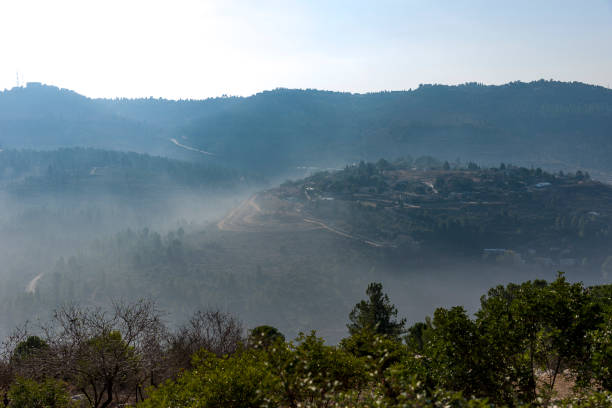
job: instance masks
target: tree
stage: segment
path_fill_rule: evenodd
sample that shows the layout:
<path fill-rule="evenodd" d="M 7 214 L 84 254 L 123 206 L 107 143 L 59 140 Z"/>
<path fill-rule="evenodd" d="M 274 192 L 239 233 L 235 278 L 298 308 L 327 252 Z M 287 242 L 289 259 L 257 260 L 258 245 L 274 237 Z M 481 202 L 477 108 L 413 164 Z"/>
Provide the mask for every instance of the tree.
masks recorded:
<path fill-rule="evenodd" d="M 26 340 L 20 342 L 16 347 L 13 354 L 13 358 L 20 361 L 25 359 L 35 354 L 40 351 L 48 349 L 48 344 L 44 340 L 37 336 L 28 336 Z"/>
<path fill-rule="evenodd" d="M 281 406 L 296 408 L 301 406 L 318 407 L 328 407 L 335 393 L 346 393 L 352 390 L 360 390 L 369 379 L 366 373 L 367 366 L 364 360 L 347 351 L 344 347 L 326 346 L 322 338 L 317 337 L 314 331 L 307 335 L 300 333 L 295 342 L 288 342 L 278 343 L 272 348 L 263 350 L 267 358 L 267 365 L 278 380 L 278 398 Z"/>
<path fill-rule="evenodd" d="M 236 352 L 243 341 L 243 327 L 240 321 L 232 315 L 218 310 L 207 310 L 205 311 L 197 311 L 188 322 L 171 335 L 169 341 L 169 354 L 170 364 L 175 366 L 175 369 L 183 369 L 192 367 L 191 360 L 193 355 L 203 349 L 220 356 Z"/>
<path fill-rule="evenodd" d="M 596 330 L 589 332 L 588 337 L 590 345 L 590 360 L 586 366 L 586 370 L 579 377 L 580 384 L 586 387 L 592 384 L 593 379 L 598 387 L 612 392 L 612 315 L 608 315 L 604 323 Z"/>
<path fill-rule="evenodd" d="M 474 395 L 481 396 L 479 391 L 486 383 L 487 372 L 482 369 L 480 358 L 481 346 L 475 323 L 468 317 L 466 311 L 461 307 L 454 307 L 450 309 L 440 308 L 435 311 L 432 323 L 433 327 L 430 340 L 424 345 L 424 353 L 430 361 L 430 374 L 438 385 L 450 390 L 463 391 L 465 395 L 470 396 Z"/>
<path fill-rule="evenodd" d="M 567 369 L 573 374 L 588 375 L 585 367 L 588 366 L 589 332 L 597 328 L 602 322 L 601 307 L 593 301 L 592 295 L 579 283 L 569 284 L 561 272 L 557 279 L 550 283 L 543 281 L 530 281 L 517 285 L 511 284 L 506 287 L 499 286 L 490 290 L 487 296 L 481 299 L 481 309 L 477 314 L 476 325 L 484 347 L 482 354 L 488 356 L 487 360 L 488 370 L 494 378 L 495 389 L 507 391 L 506 400 L 511 399 L 514 392 L 518 393 L 518 398 L 524 401 L 534 400 L 538 395 L 550 397 L 557 379 Z M 538 371 L 546 375 L 537 375 Z"/>
<path fill-rule="evenodd" d="M 266 325 L 262 325 L 256 327 L 250 331 L 247 343 L 249 347 L 260 348 L 267 348 L 276 343 L 285 341 L 285 337 L 277 328 L 270 326 Z"/>
<path fill-rule="evenodd" d="M 118 389 L 125 389 L 131 380 L 137 378 L 139 367 L 138 357 L 133 347 L 129 346 L 118 331 L 110 331 L 90 339 L 81 345 L 76 353 L 71 375 L 75 384 L 88 398 L 92 406 L 99 406 L 103 408 L 109 406 L 115 398 Z"/>
<path fill-rule="evenodd" d="M 363 300 L 357 304 L 349 314 L 349 318 L 351 322 L 347 326 L 352 335 L 364 329 L 368 329 L 373 331 L 378 334 L 387 335 L 398 338 L 404 331 L 406 319 L 397 320 L 397 316 L 398 312 L 395 306 L 391 304 L 388 295 L 382 292 L 383 287 L 381 283 L 372 282 L 368 286 L 366 292 L 368 296 L 368 300 Z"/>
<path fill-rule="evenodd" d="M 407 354 L 407 348 L 400 342 L 399 338 L 382 334 L 378 334 L 369 328 L 365 328 L 342 340 L 340 346 L 343 350 L 357 357 L 364 362 L 367 370 L 372 379 L 386 388 L 385 372 L 392 366 L 406 360 Z"/>
<path fill-rule="evenodd" d="M 126 401 L 131 397 L 142 396 L 141 384 L 148 368 L 146 348 L 150 346 L 150 334 L 157 331 L 161 324 L 159 313 L 152 302 L 140 301 L 132 304 L 114 303 L 110 310 L 104 310 L 100 308 L 88 309 L 72 305 L 65 306 L 56 311 L 50 326 L 44 328 L 46 341 L 49 346 L 47 353 L 39 353 L 27 359 L 29 364 L 48 375 L 64 379 L 75 386 L 86 398 L 92 408 L 103 408 Z"/>
<path fill-rule="evenodd" d="M 418 322 L 408 328 L 407 333 L 405 337 L 405 341 L 410 350 L 417 352 L 421 352 L 426 342 L 428 332 L 432 331 L 431 330 L 431 322 Z"/>

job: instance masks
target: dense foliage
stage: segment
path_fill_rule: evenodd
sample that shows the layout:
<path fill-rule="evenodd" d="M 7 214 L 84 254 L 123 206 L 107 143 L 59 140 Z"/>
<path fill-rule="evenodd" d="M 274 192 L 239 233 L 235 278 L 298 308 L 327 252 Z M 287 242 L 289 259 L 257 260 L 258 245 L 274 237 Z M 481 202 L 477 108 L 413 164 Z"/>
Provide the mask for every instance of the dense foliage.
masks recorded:
<path fill-rule="evenodd" d="M 70 397 L 66 384 L 60 381 L 49 378 L 39 383 L 33 380 L 18 378 L 10 389 L 7 397 L 10 401 L 10 407 L 15 408 L 67 408 L 72 407 L 76 408 L 76 404 L 71 404 Z"/>
<path fill-rule="evenodd" d="M 106 407 L 118 402 L 139 402 L 139 407 L 374 407 L 523 407 L 544 406 L 598 408 L 608 407 L 612 399 L 610 379 L 612 342 L 610 285 L 587 288 L 580 283 L 569 283 L 561 273 L 553 283 L 539 280 L 492 288 L 481 300 L 481 309 L 471 318 L 462 307 L 438 308 L 431 317 L 409 328 L 404 338 L 398 337 L 399 331 L 381 332 L 380 328 L 393 321 L 388 313 L 370 313 L 373 306 L 396 311 L 379 283 L 372 283 L 367 290 L 368 299 L 356 304 L 350 320 L 369 323 L 352 329 L 350 335 L 335 346 L 327 345 L 313 332 L 289 342 L 272 326 L 260 326 L 250 331 L 248 341 L 235 330 L 240 325 L 230 316 L 214 311 L 196 314 L 188 324 L 174 334 L 168 332 L 160 322 L 158 312 L 147 302 L 117 306 L 110 315 L 98 310 L 63 309 L 55 314 L 59 329 L 45 331 L 45 338 L 28 336 L 23 331 L 2 364 L 3 384 L 8 390 L 9 407 L 68 407 L 68 388 L 83 392 L 90 407 Z M 185 353 L 193 353 L 190 361 L 184 361 Z M 55 379 L 68 380 L 67 385 Z M 142 384 L 151 385 L 143 391 Z"/>
<path fill-rule="evenodd" d="M 163 407 L 206 407 L 211 406 L 220 407 L 243 408 L 269 406 L 271 397 L 266 391 L 276 388 L 276 379 L 269 371 L 264 359 L 256 352 L 244 351 L 231 356 L 219 357 L 206 352 L 196 354 L 193 361 L 194 369 L 181 375 L 176 382 L 169 382 L 153 392 L 149 398 L 139 406 L 152 408 Z"/>
<path fill-rule="evenodd" d="M 606 351 L 593 346 L 602 342 L 592 337 L 603 336 L 610 342 L 609 313 L 602 306 L 609 298 L 599 299 L 580 284 L 570 284 L 561 274 L 555 282 L 536 281 L 493 288 L 482 299 L 482 308 L 472 320 L 461 307 L 436 310 L 432 319 L 414 325 L 421 329 L 410 331 L 404 344 L 393 334 L 381 334 L 372 330 L 388 320 L 388 316 L 376 316 L 374 324 L 357 329 L 337 347 L 326 346 L 312 334 L 288 343 L 279 338 L 275 344 L 238 351 L 235 355 L 212 359 L 207 366 L 201 364 L 194 370 L 155 390 L 144 406 L 207 406 L 222 398 L 226 406 L 253 406 L 253 396 L 257 396 L 258 406 L 407 406 L 411 407 L 448 406 L 512 406 L 549 405 L 553 400 L 559 406 L 590 407 L 607 407 L 611 397 L 607 373 L 589 369 L 608 357 Z M 572 399 L 560 400 L 554 384 L 562 379 L 573 383 L 577 392 Z M 224 393 L 235 387 L 235 381 L 250 391 L 235 394 L 233 400 Z M 241 373 L 228 368 L 218 370 L 219 364 L 229 367 L 243 365 Z M 370 298 L 378 285 L 373 284 L 367 289 Z M 243 374 L 252 369 L 255 374 L 245 379 Z M 225 384 L 213 393 L 214 386 Z M 207 387 L 205 392 L 197 387 Z"/>

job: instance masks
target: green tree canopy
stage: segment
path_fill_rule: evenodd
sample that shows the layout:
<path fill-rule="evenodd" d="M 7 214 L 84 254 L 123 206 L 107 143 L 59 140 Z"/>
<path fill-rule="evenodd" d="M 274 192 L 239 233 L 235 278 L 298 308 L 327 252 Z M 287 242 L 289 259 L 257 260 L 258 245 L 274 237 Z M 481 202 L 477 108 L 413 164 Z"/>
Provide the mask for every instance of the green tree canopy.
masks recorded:
<path fill-rule="evenodd" d="M 404 331 L 406 319 L 397 320 L 398 309 L 391 303 L 387 294 L 383 293 L 383 287 L 381 283 L 372 282 L 368 286 L 366 292 L 369 300 L 363 300 L 357 303 L 349 315 L 350 322 L 347 326 L 352 335 L 364 329 L 369 329 L 374 331 L 379 334 L 389 335 L 395 337 L 399 337 Z"/>
<path fill-rule="evenodd" d="M 27 358 L 37 352 L 48 348 L 48 344 L 44 340 L 37 336 L 28 336 L 27 339 L 18 343 L 13 353 L 13 357 L 18 360 L 22 360 Z"/>
<path fill-rule="evenodd" d="M 249 335 L 248 340 L 248 344 L 250 347 L 261 348 L 261 347 L 266 348 L 275 343 L 285 341 L 285 336 L 276 328 L 272 326 L 266 325 L 261 325 L 251 329 Z"/>

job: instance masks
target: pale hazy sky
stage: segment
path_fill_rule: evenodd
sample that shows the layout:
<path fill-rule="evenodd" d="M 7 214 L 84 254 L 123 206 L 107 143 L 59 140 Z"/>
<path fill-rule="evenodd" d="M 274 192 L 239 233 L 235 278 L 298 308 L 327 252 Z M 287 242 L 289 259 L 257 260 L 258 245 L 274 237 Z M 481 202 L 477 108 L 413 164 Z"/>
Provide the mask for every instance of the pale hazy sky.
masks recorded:
<path fill-rule="evenodd" d="M 379 0 L 363 1 L 305 0 L 301 1 L 235 0 L 0 0 L 0 90 L 15 86 L 17 70 L 26 81 L 38 81 L 71 89 L 91 97 L 135 97 L 200 98 L 223 95 L 247 95 L 277 87 L 326 89 L 358 92 L 415 88 L 421 83 L 453 84 L 474 81 L 495 84 L 516 80 L 555 79 L 567 81 L 573 80 L 612 86 L 612 0 L 443 0 Z"/>

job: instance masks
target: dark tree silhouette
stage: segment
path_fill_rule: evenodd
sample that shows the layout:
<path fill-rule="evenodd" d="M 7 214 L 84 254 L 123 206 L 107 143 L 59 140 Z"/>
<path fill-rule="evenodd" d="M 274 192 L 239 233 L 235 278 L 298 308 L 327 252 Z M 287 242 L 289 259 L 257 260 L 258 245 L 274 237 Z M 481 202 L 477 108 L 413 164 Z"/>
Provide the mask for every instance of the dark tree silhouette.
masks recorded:
<path fill-rule="evenodd" d="M 366 293 L 369 299 L 358 302 L 348 316 L 351 322 L 347 326 L 352 335 L 364 329 L 369 329 L 381 334 L 397 337 L 404 333 L 404 328 L 406 323 L 406 319 L 397 320 L 397 316 L 398 312 L 395 306 L 391 304 L 388 295 L 382 292 L 383 287 L 381 283 L 374 282 L 369 284 Z"/>

